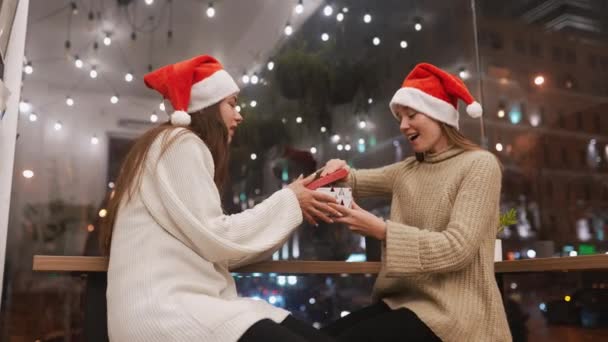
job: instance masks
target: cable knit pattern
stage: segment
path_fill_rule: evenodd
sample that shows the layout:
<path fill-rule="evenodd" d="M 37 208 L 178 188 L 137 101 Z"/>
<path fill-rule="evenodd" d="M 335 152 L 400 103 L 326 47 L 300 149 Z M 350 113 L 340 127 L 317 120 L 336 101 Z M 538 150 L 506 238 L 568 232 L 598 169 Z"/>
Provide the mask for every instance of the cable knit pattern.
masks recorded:
<path fill-rule="evenodd" d="M 383 196 L 392 198 L 390 219 L 387 223 L 387 236 L 382 248 L 382 269 L 375 284 L 373 294 L 376 299 L 381 299 L 393 309 L 404 307 L 411 309 L 445 342 L 479 341 L 510 341 L 511 337 L 501 297 L 495 280 L 494 267 L 494 249 L 499 217 L 499 204 L 501 181 L 501 169 L 495 157 L 487 151 L 464 151 L 456 147 L 438 154 L 427 154 L 423 163 L 413 158 L 378 169 L 353 171 L 348 179 L 356 197 Z"/>
<path fill-rule="evenodd" d="M 295 194 L 289 189 L 280 190 L 253 208 L 235 215 L 224 215 L 221 207 L 220 196 L 213 181 L 214 167 L 212 156 L 204 142 L 191 132 L 179 137 L 160 158 L 162 135 L 153 143 L 146 159 L 141 184 L 130 201 L 121 203 L 114 229 L 108 274 L 107 302 L 108 306 L 108 328 L 111 341 L 163 341 L 237 341 L 244 332 L 257 321 L 267 318 L 280 323 L 289 313 L 265 302 L 238 297 L 234 280 L 229 271 L 230 266 L 243 265 L 267 258 L 286 241 L 290 234 L 302 221 L 302 214 Z M 177 134 L 181 128 L 165 134 Z"/>

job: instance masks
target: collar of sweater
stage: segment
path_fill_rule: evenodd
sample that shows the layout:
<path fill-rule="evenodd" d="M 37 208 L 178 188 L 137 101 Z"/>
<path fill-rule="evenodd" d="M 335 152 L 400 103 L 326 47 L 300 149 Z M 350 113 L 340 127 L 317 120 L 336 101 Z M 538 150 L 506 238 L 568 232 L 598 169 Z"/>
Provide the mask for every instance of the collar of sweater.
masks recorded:
<path fill-rule="evenodd" d="M 450 146 L 450 147 L 443 151 L 436 153 L 425 153 L 424 156 L 424 162 L 427 163 L 438 163 L 456 156 L 460 154 L 465 151 L 463 149 L 455 146 Z"/>

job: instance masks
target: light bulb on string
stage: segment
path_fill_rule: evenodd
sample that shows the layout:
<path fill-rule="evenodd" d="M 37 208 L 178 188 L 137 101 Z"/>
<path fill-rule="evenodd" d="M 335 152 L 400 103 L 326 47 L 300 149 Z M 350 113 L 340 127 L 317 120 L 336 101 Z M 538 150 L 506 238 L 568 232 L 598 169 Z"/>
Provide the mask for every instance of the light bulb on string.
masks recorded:
<path fill-rule="evenodd" d="M 66 105 L 70 106 L 70 107 L 74 105 L 75 101 L 74 103 L 73 97 L 72 99 L 69 95 L 66 99 Z"/>
<path fill-rule="evenodd" d="M 298 116 L 296 119 L 296 123 L 301 124 L 303 121 L 302 117 Z"/>
<path fill-rule="evenodd" d="M 82 68 L 84 64 L 82 60 L 80 59 L 78 55 L 75 55 L 75 59 L 74 64 L 75 62 L 75 67 L 80 69 Z"/>
<path fill-rule="evenodd" d="M 154 0 L 145 0 L 146 5 L 152 5 L 154 2 Z"/>
<path fill-rule="evenodd" d="M 32 122 L 33 122 L 37 121 L 38 117 L 37 114 L 36 114 L 32 112 L 32 113 L 29 114 L 29 121 Z"/>
<path fill-rule="evenodd" d="M 24 72 L 27 74 L 32 74 L 34 70 L 32 65 L 31 61 L 28 61 L 25 66 L 24 68 Z"/>
<path fill-rule="evenodd" d="M 313 154 L 316 154 L 317 152 L 317 148 L 313 146 L 313 147 L 310 148 L 310 152 Z"/>
<path fill-rule="evenodd" d="M 113 95 L 110 99 L 110 102 L 113 104 L 115 104 L 119 102 L 119 97 L 117 95 Z"/>
<path fill-rule="evenodd" d="M 250 82 L 250 78 L 249 75 L 245 74 L 242 77 L 242 81 L 244 84 L 248 84 Z"/>
<path fill-rule="evenodd" d="M 349 10 L 348 7 L 343 7 L 342 12 L 344 13 L 348 13 Z"/>
<path fill-rule="evenodd" d="M 250 81 L 251 83 L 255 85 L 256 84 L 259 82 L 259 77 L 255 73 L 251 76 Z"/>
<path fill-rule="evenodd" d="M 32 106 L 31 105 L 27 100 L 22 100 L 24 101 L 20 101 L 19 106 L 19 111 L 22 113 L 26 113 L 30 111 Z"/>
<path fill-rule="evenodd" d="M 92 145 L 97 145 L 99 143 L 99 139 L 94 135 L 92 136 L 90 141 Z"/>
<path fill-rule="evenodd" d="M 93 66 L 92 69 L 91 69 L 89 74 L 90 78 L 94 79 L 97 78 L 98 74 L 98 73 L 95 66 Z"/>
<path fill-rule="evenodd" d="M 408 45 L 407 41 L 403 40 L 400 42 L 400 46 L 403 50 L 404 49 L 408 47 Z"/>
<path fill-rule="evenodd" d="M 372 20 L 372 16 L 370 14 L 366 13 L 363 17 L 363 19 L 364 23 L 365 23 L 369 24 Z"/>
<path fill-rule="evenodd" d="M 328 41 L 329 39 L 329 35 L 326 33 L 322 33 L 321 37 L 322 41 Z"/>
<path fill-rule="evenodd" d="M 344 19 L 344 15 L 343 13 L 339 13 L 336 15 L 336 19 L 338 22 L 342 22 Z"/>
<path fill-rule="evenodd" d="M 270 72 L 271 71 L 274 69 L 275 63 L 273 61 L 269 61 L 267 64 L 267 68 Z"/>
<path fill-rule="evenodd" d="M 257 105 L 257 101 L 253 100 L 250 102 L 250 106 L 252 107 L 256 107 Z"/>
<path fill-rule="evenodd" d="M 56 123 L 55 121 L 54 128 L 57 131 L 61 130 L 63 126 L 61 122 L 62 121 L 57 121 Z"/>
<path fill-rule="evenodd" d="M 214 6 L 213 8 L 213 3 L 209 3 L 208 8 L 207 7 L 206 13 L 207 17 L 212 18 L 215 16 L 216 12 Z"/>
<path fill-rule="evenodd" d="M 107 46 L 111 45 L 112 41 L 112 40 L 109 34 L 106 34 L 103 40 L 104 45 Z"/>
<path fill-rule="evenodd" d="M 323 125 L 320 129 L 321 134 L 322 133 L 326 133 L 327 132 L 327 128 L 324 126 Z"/>
<path fill-rule="evenodd" d="M 326 5 L 324 8 L 323 12 L 325 16 L 331 16 L 333 13 L 333 9 L 330 5 Z"/>
<path fill-rule="evenodd" d="M 367 122 L 364 120 L 360 120 L 358 125 L 360 129 L 363 129 L 367 127 Z"/>
<path fill-rule="evenodd" d="M 285 35 L 289 36 L 292 35 L 293 31 L 293 30 L 292 26 L 288 22 L 285 27 L 284 30 Z"/>
<path fill-rule="evenodd" d="M 165 110 L 166 112 L 166 108 L 164 102 L 161 102 L 159 105 L 159 109 L 164 112 Z"/>
<path fill-rule="evenodd" d="M 344 147 L 344 148 L 346 151 L 350 151 L 351 150 L 351 146 L 350 144 L 346 144 Z"/>
<path fill-rule="evenodd" d="M 381 41 L 379 37 L 374 37 L 372 41 L 372 42 L 374 46 L 378 46 L 379 45 Z"/>
<path fill-rule="evenodd" d="M 414 28 L 416 31 L 420 31 L 422 30 L 422 26 L 421 21 L 420 19 L 416 19 L 415 21 Z"/>
<path fill-rule="evenodd" d="M 295 7 L 295 11 L 298 15 L 299 14 L 303 13 L 304 8 L 303 4 L 303 0 L 299 0 L 297 5 Z"/>
<path fill-rule="evenodd" d="M 71 1 L 70 6 L 71 10 L 73 15 L 77 15 L 78 13 L 78 9 L 77 5 L 75 1 Z"/>
<path fill-rule="evenodd" d="M 158 117 L 156 113 L 152 113 L 150 116 L 150 120 L 152 123 L 156 123 L 158 121 Z"/>
<path fill-rule="evenodd" d="M 132 73 L 128 72 L 125 75 L 125 80 L 126 82 L 130 82 L 133 80 L 133 76 Z"/>

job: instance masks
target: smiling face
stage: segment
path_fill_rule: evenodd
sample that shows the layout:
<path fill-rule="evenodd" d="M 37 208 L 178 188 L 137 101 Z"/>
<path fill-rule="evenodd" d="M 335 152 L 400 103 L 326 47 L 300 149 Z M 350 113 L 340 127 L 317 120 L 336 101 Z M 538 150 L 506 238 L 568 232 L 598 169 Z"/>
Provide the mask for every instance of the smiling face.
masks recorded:
<path fill-rule="evenodd" d="M 442 131 L 440 122 L 433 119 L 422 113 L 420 113 L 411 108 L 403 106 L 396 106 L 395 112 L 400 121 L 400 129 L 409 142 L 416 153 L 430 152 L 431 153 L 440 152 L 444 150 L 448 147 L 448 139 Z"/>
<path fill-rule="evenodd" d="M 237 102 L 237 95 L 232 95 L 222 100 L 219 104 L 219 110 L 223 121 L 228 131 L 228 142 L 231 142 L 235 133 L 237 126 L 244 120 L 240 113 L 236 110 Z"/>

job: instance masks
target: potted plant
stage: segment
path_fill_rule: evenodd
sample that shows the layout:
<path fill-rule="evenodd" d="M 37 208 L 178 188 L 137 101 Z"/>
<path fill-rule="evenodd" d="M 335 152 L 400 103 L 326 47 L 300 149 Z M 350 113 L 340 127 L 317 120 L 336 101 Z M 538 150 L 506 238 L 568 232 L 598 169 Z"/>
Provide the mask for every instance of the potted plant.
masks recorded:
<path fill-rule="evenodd" d="M 499 220 L 499 229 L 497 235 L 506 227 L 517 223 L 517 211 L 513 208 L 507 212 L 500 215 Z M 495 244 L 495 261 L 502 261 L 502 240 L 496 237 Z"/>

